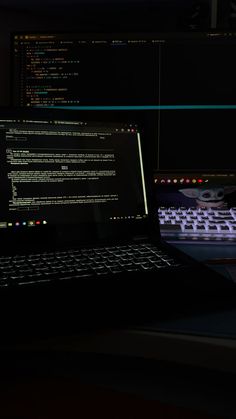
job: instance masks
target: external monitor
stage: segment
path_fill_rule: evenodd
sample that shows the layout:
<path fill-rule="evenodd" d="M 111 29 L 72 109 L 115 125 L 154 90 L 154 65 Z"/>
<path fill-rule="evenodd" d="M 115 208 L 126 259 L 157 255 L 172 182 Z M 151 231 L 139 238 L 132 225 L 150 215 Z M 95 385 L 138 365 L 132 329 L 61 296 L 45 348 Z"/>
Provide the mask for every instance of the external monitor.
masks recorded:
<path fill-rule="evenodd" d="M 137 34 L 53 33 L 34 33 L 26 32 L 12 34 L 12 105 L 28 107 L 57 107 L 77 109 L 117 109 L 150 110 L 153 126 L 150 140 L 153 144 L 153 165 L 156 170 L 202 170 L 223 171 L 236 169 L 232 152 L 234 141 L 234 124 L 236 108 L 236 62 L 235 58 L 236 40 L 236 33 L 226 32 Z"/>

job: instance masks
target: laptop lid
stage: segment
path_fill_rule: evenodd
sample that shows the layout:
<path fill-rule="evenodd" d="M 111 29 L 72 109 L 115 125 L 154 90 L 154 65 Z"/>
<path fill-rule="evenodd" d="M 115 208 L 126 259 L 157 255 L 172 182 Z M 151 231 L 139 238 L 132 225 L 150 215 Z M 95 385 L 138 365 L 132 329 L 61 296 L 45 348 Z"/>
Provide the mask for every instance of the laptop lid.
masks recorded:
<path fill-rule="evenodd" d="M 1 109 L 0 122 L 0 151 L 1 155 L 0 188 L 2 203 L 0 210 L 0 235 L 8 250 L 72 244 L 98 243 L 102 241 L 124 239 L 150 233 L 156 225 L 152 203 L 152 175 L 150 153 L 151 138 L 147 128 L 150 127 L 150 119 L 146 112 L 108 111 L 73 111 L 50 109 L 18 109 Z"/>

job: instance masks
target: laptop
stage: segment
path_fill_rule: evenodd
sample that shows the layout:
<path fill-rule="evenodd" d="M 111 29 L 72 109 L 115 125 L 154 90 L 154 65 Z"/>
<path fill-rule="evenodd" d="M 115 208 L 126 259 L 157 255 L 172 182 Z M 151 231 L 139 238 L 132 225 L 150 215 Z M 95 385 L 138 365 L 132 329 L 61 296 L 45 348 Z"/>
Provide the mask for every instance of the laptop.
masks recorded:
<path fill-rule="evenodd" d="M 215 244 L 235 244 L 236 240 L 236 173 L 223 171 L 217 172 L 208 171 L 194 172 L 181 172 L 161 171 L 155 173 L 154 178 L 156 193 L 156 209 L 159 220 L 161 235 L 167 240 L 189 242 L 193 244 L 201 242 Z"/>
<path fill-rule="evenodd" d="M 0 219 L 1 254 L 0 259 L 0 285 L 1 315 L 7 330 L 12 330 L 8 325 L 17 325 L 16 330 L 28 325 L 27 329 L 38 331 L 40 325 L 44 331 L 49 324 L 58 330 L 68 330 L 70 325 L 81 327 L 99 325 L 101 321 L 114 323 L 115 319 L 127 321 L 163 313 L 164 306 L 170 312 L 172 308 L 183 306 L 183 294 L 185 302 L 195 297 L 211 296 L 231 287 L 230 283 L 213 271 L 193 260 L 162 240 L 156 215 L 153 176 L 151 161 L 152 146 L 149 114 L 145 112 L 103 111 L 71 111 L 51 109 L 2 109 L 0 117 L 0 194 L 1 198 Z"/>

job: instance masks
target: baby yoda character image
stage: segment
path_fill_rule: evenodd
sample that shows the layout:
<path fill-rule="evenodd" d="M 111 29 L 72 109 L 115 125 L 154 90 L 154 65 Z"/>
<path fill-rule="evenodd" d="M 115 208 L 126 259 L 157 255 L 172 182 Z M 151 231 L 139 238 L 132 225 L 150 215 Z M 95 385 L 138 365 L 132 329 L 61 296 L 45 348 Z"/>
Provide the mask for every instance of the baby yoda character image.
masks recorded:
<path fill-rule="evenodd" d="M 232 193 L 236 191 L 236 186 L 212 187 L 203 186 L 198 188 L 188 188 L 178 190 L 185 196 L 194 199 L 196 207 L 201 208 L 222 208 L 227 206 L 225 200 L 225 196 Z"/>

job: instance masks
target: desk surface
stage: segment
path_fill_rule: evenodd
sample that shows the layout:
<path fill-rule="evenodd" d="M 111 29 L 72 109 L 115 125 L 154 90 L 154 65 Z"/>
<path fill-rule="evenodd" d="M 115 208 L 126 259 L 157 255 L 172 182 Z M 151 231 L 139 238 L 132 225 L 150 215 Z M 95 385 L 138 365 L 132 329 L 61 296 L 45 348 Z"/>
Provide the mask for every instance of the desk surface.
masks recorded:
<path fill-rule="evenodd" d="M 33 341 L 10 348 L 5 347 L 1 352 L 0 365 L 5 372 L 0 381 L 2 393 L 0 409 L 4 418 L 22 417 L 27 418 L 59 418 L 71 413 L 71 405 L 74 413 L 79 403 L 83 412 L 87 412 L 83 417 L 94 417 L 94 412 L 100 412 L 103 417 L 123 418 L 144 417 L 144 412 L 149 412 L 149 401 L 155 402 L 154 410 L 156 416 L 165 419 L 171 418 L 208 419 L 209 414 L 213 418 L 236 418 L 235 393 L 236 351 L 236 307 L 195 315 L 150 322 L 146 324 L 130 327 L 125 329 L 101 330 Z M 197 259 L 208 259 L 212 257 L 234 257 L 235 246 L 215 247 L 181 244 L 176 246 Z M 37 414 L 34 406 L 40 406 Z M 38 395 L 41 391 L 42 396 L 39 401 Z M 29 406 L 24 411 L 23 404 Z M 112 405 L 117 407 L 114 412 Z M 152 418 L 151 411 L 148 418 Z"/>
<path fill-rule="evenodd" d="M 229 418 L 235 418 L 234 400 L 234 390 L 228 385 L 223 384 L 228 377 L 223 376 L 219 377 L 214 374 L 206 375 L 203 380 L 202 371 L 196 372 L 165 364 L 153 364 L 153 362 L 124 357 L 98 356 L 92 356 L 64 351 L 60 354 L 52 353 L 18 356 L 13 359 L 11 365 L 15 364 L 6 376 L 1 375 L 0 384 L 0 416 L 5 419 L 21 418 L 28 419 L 53 419 L 82 417 L 84 419 L 97 417 L 117 419 L 157 418 L 164 419 L 217 419 Z M 222 388 L 227 388 L 227 392 L 222 394 Z"/>

